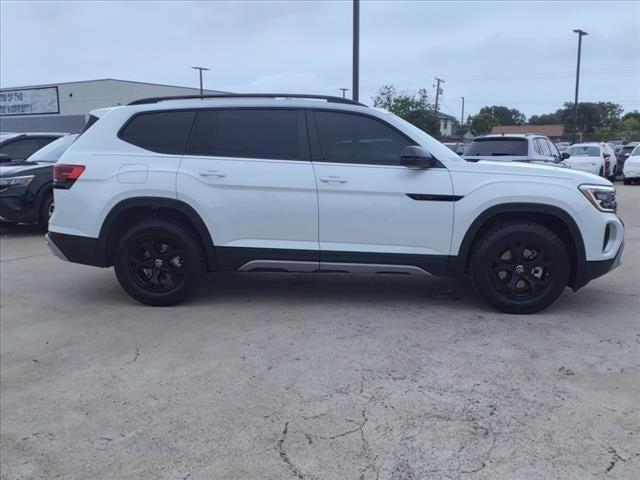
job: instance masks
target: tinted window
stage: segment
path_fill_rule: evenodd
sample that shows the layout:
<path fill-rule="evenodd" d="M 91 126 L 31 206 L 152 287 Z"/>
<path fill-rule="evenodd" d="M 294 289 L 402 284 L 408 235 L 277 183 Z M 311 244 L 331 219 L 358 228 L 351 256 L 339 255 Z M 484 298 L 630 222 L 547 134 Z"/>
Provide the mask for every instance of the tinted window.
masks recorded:
<path fill-rule="evenodd" d="M 128 123 L 120 134 L 122 140 L 145 149 L 160 153 L 171 154 L 184 154 L 186 146 L 195 115 L 195 111 L 169 111 L 167 112 L 154 112 L 137 115 Z"/>
<path fill-rule="evenodd" d="M 306 144 L 306 127 L 302 120 L 302 113 L 295 110 L 279 109 L 238 109 L 236 110 L 223 110 L 201 111 L 197 123 L 190 145 L 189 153 L 197 155 L 254 158 L 285 159 L 304 159 L 308 158 Z"/>
<path fill-rule="evenodd" d="M 0 153 L 9 155 L 14 160 L 19 160 L 26 159 L 36 151 L 40 149 L 44 142 L 41 138 L 23 138 L 25 139 L 16 140 L 0 147 Z"/>
<path fill-rule="evenodd" d="M 415 144 L 382 122 L 365 116 L 344 113 L 317 111 L 315 117 L 318 133 L 324 160 L 335 162 L 392 165 L 399 165 L 400 156 L 404 147 Z"/>
<path fill-rule="evenodd" d="M 465 154 L 465 156 L 526 156 L 528 153 L 528 143 L 526 138 L 512 138 L 508 137 L 500 138 L 493 137 L 484 139 L 475 139 L 471 144 Z"/>

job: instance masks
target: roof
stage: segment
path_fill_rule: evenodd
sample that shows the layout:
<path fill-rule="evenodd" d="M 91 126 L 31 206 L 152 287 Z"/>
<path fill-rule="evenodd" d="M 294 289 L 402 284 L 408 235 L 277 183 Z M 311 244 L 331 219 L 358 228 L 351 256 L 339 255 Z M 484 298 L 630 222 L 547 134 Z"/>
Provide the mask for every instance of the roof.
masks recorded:
<path fill-rule="evenodd" d="M 506 125 L 493 127 L 490 133 L 493 134 L 537 134 L 549 137 L 560 137 L 564 135 L 564 124 L 534 125 L 526 124 L 528 125 Z"/>
<path fill-rule="evenodd" d="M 456 121 L 458 121 L 457 118 L 451 115 L 445 113 L 439 112 L 436 113 L 436 114 L 439 119 L 446 119 Z"/>
<path fill-rule="evenodd" d="M 187 88 L 195 90 L 199 90 L 198 87 L 165 84 L 159 83 L 135 81 L 110 78 L 105 78 L 101 79 L 96 79 L 79 81 L 63 82 L 32 85 L 12 87 L 2 87 L 0 90 L 15 90 L 37 88 L 53 87 L 54 86 L 78 84 L 111 81 L 125 83 L 129 84 L 150 85 L 168 87 Z M 225 91 L 204 89 L 204 92 L 219 93 L 230 93 Z"/>

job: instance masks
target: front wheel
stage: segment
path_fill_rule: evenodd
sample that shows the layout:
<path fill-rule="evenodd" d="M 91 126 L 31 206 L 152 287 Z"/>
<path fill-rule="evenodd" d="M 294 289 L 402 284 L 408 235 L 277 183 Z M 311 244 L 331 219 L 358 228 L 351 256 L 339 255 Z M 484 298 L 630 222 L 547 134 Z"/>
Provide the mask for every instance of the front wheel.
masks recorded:
<path fill-rule="evenodd" d="M 129 228 L 122 237 L 115 253 L 114 262 L 116 275 L 123 289 L 133 298 L 148 305 L 161 306 L 173 305 L 182 301 L 196 289 L 205 270 L 205 260 L 198 240 L 194 233 L 182 224 L 171 219 L 160 219 L 145 220 Z"/>
<path fill-rule="evenodd" d="M 45 194 L 41 202 L 38 220 L 38 224 L 40 229 L 45 232 L 48 230 L 49 221 L 53 213 L 54 209 L 54 198 L 52 192 Z"/>
<path fill-rule="evenodd" d="M 527 222 L 502 225 L 497 226 L 485 233 L 478 242 L 471 260 L 471 274 L 473 286 L 479 295 L 489 304 L 506 313 L 525 314 L 534 313 L 543 309 L 555 302 L 562 293 L 568 282 L 570 271 L 570 262 L 567 250 L 561 239 L 551 230 L 541 225 Z"/>

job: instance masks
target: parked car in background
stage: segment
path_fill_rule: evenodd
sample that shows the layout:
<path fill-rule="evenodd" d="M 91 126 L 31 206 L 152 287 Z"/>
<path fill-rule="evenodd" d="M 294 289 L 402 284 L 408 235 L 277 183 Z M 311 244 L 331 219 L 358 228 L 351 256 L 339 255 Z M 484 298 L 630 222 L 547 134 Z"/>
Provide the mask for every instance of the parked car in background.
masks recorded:
<path fill-rule="evenodd" d="M 562 153 L 566 151 L 567 151 L 570 146 L 570 142 L 556 142 L 555 144 L 559 152 Z"/>
<path fill-rule="evenodd" d="M 571 146 L 568 151 L 570 158 L 564 161 L 570 168 L 583 171 L 604 177 L 610 168 L 606 163 L 609 159 L 609 166 L 611 162 L 609 150 L 599 143 L 579 143 Z"/>
<path fill-rule="evenodd" d="M 617 168 L 617 164 L 615 152 L 613 147 L 609 143 L 601 142 L 600 144 L 603 148 L 605 152 L 604 154 L 605 164 L 605 172 L 604 176 L 611 181 L 615 180 Z"/>
<path fill-rule="evenodd" d="M 624 163 L 622 174 L 623 174 L 623 183 L 626 185 L 637 182 L 640 182 L 640 145 L 636 145 Z"/>
<path fill-rule="evenodd" d="M 460 142 L 456 143 L 452 142 L 445 142 L 444 145 L 459 155 L 464 155 L 464 154 L 467 149 L 469 145 L 468 143 L 464 143 Z"/>
<path fill-rule="evenodd" d="M 475 161 L 484 160 L 510 162 L 514 161 L 550 165 L 561 165 L 562 160 L 568 158 L 568 154 L 560 152 L 548 137 L 535 134 L 502 134 L 498 135 L 485 135 L 474 139 L 464 153 L 463 158 L 468 161 Z"/>
<path fill-rule="evenodd" d="M 0 219 L 9 223 L 38 223 L 45 231 L 54 208 L 52 184 L 53 180 L 53 165 L 73 142 L 78 135 L 74 134 L 60 137 L 32 154 L 27 160 L 13 161 L 0 164 Z"/>
<path fill-rule="evenodd" d="M 31 133 L 3 133 L 0 139 L 0 162 L 14 161 L 18 161 L 26 159 L 38 150 L 55 140 L 63 136 L 67 135 L 67 133 L 51 132 L 33 132 Z"/>
<path fill-rule="evenodd" d="M 144 99 L 125 106 L 91 112 L 98 120 L 78 138 L 54 167 L 55 209 L 46 238 L 53 253 L 67 261 L 103 267 L 115 266 L 116 275 L 125 291 L 138 301 L 152 305 L 172 305 L 192 294 L 206 271 L 234 271 L 337 272 L 469 276 L 480 297 L 503 312 L 534 313 L 552 304 L 569 286 L 575 290 L 620 264 L 625 227 L 616 214 L 616 194 L 610 182 L 576 171 L 512 162 L 467 162 L 417 127 L 390 113 L 337 97 L 227 94 L 209 97 Z"/>
<path fill-rule="evenodd" d="M 616 174 L 622 174 L 624 165 L 627 159 L 630 155 L 634 149 L 636 145 L 634 144 L 628 144 L 626 145 L 622 145 L 616 157 Z"/>

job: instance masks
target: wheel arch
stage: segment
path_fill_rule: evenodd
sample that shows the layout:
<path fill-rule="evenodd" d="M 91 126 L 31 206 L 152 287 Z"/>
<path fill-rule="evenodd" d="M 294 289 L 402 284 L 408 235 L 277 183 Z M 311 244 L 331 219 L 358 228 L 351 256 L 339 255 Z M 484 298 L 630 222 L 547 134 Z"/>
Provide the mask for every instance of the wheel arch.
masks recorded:
<path fill-rule="evenodd" d="M 111 266 L 116 245 L 114 240 L 120 234 L 125 227 L 138 219 L 156 216 L 166 216 L 181 221 L 197 235 L 203 249 L 207 263 L 207 270 L 215 270 L 217 263 L 213 241 L 205 223 L 197 212 L 188 204 L 176 199 L 153 197 L 136 197 L 123 200 L 115 205 L 106 216 L 99 233 L 98 244 L 98 253 L 100 262 L 106 266 Z"/>
<path fill-rule="evenodd" d="M 533 203 L 508 203 L 489 207 L 477 216 L 464 235 L 457 257 L 451 257 L 448 270 L 451 274 L 460 275 L 468 270 L 470 259 L 475 245 L 484 232 L 493 226 L 512 221 L 528 220 L 546 226 L 556 233 L 565 244 L 569 252 L 571 264 L 571 272 L 568 285 L 575 290 L 580 288 L 586 262 L 584 241 L 579 228 L 573 217 L 563 209 L 552 205 Z"/>

